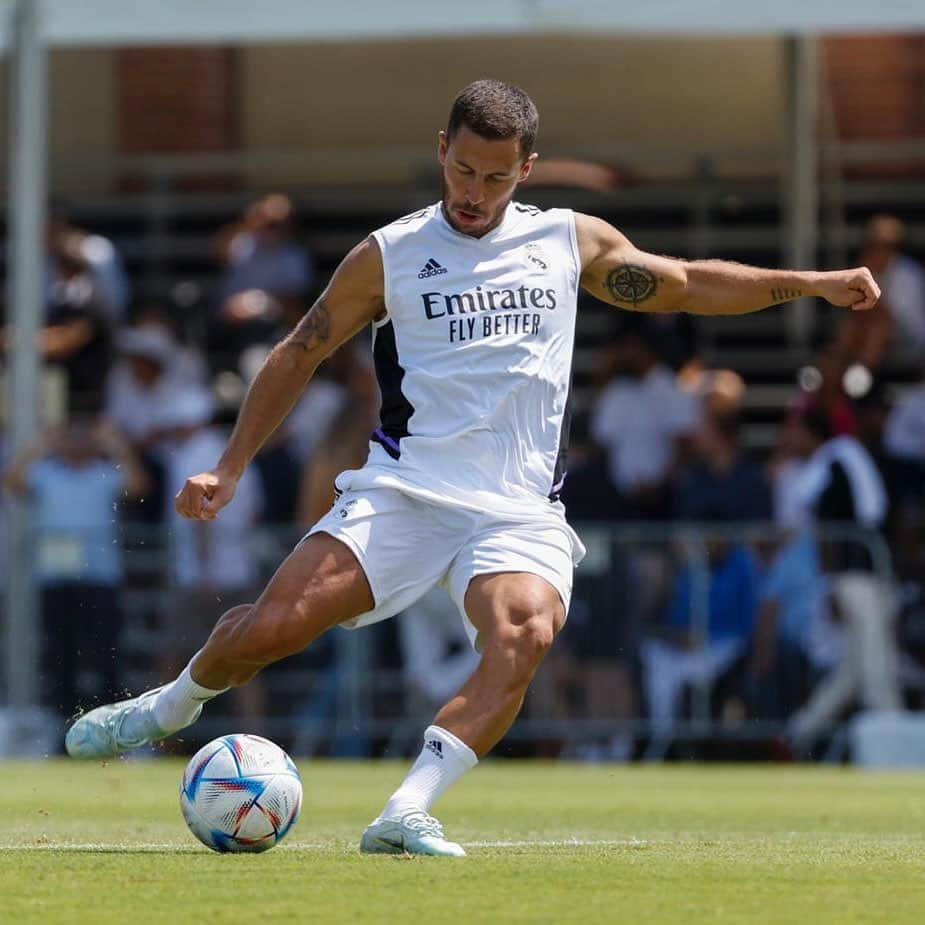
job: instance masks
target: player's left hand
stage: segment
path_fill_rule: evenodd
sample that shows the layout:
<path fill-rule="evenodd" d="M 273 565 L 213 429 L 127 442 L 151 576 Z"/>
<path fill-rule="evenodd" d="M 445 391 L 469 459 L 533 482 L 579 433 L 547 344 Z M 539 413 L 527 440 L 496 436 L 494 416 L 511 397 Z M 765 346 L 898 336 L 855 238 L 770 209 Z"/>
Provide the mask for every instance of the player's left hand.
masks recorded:
<path fill-rule="evenodd" d="M 865 267 L 819 273 L 816 289 L 817 294 L 832 304 L 841 307 L 849 307 L 854 311 L 869 310 L 876 305 L 880 297 L 880 289 L 869 269 Z"/>

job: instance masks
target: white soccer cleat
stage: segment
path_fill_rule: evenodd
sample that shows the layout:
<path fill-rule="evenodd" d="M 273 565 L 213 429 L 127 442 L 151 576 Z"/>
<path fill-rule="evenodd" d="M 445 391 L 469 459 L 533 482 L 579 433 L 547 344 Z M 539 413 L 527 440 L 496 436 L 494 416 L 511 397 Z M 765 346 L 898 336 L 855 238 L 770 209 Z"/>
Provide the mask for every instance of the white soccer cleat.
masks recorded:
<path fill-rule="evenodd" d="M 150 702 L 161 688 L 156 688 L 137 697 L 96 708 L 78 719 L 67 732 L 65 742 L 67 752 L 73 759 L 95 759 L 108 758 L 162 739 L 170 734 L 162 730 L 155 721 Z"/>
<path fill-rule="evenodd" d="M 436 819 L 421 810 L 407 813 L 399 819 L 388 819 L 376 818 L 366 829 L 361 837 L 360 848 L 361 853 L 410 854 L 451 857 L 463 857 L 466 853 L 461 846 L 445 839 L 441 825 Z"/>

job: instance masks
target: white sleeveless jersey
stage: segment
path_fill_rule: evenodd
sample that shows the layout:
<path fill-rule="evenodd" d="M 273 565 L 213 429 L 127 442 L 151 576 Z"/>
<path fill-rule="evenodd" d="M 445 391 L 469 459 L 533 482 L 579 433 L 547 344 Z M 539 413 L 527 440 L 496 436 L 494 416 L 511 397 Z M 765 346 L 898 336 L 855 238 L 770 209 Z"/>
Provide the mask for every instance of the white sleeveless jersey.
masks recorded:
<path fill-rule="evenodd" d="M 381 424 L 373 435 L 369 459 L 363 469 L 342 474 L 338 488 L 394 487 L 427 499 L 520 518 L 542 516 L 563 508 L 557 501 L 565 473 L 569 394 L 580 267 L 573 212 L 565 209 L 542 210 L 511 202 L 500 225 L 481 239 L 463 235 L 448 225 L 439 202 L 374 232 L 384 262 L 386 317 L 374 325 L 374 361 L 382 395 Z"/>

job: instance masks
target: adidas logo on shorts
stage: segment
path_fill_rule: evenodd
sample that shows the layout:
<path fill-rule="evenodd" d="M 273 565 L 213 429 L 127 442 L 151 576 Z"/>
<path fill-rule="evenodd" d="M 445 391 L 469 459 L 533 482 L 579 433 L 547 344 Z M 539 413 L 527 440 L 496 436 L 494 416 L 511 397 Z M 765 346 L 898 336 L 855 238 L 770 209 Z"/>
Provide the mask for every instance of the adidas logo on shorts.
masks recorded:
<path fill-rule="evenodd" d="M 447 273 L 447 270 L 434 259 L 430 258 L 418 274 L 418 278 L 423 279 Z"/>

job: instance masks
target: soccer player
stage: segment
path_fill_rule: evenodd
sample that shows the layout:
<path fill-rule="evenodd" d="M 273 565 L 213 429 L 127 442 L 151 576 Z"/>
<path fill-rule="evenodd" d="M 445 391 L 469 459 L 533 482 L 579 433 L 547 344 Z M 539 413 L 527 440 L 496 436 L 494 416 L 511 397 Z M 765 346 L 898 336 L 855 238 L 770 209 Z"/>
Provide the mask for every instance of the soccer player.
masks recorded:
<path fill-rule="evenodd" d="M 438 583 L 449 590 L 481 659 L 473 674 L 425 730 L 422 750 L 402 784 L 361 837 L 361 851 L 461 856 L 464 849 L 447 839 L 429 810 L 436 799 L 495 745 L 514 721 L 534 673 L 566 618 L 574 568 L 584 551 L 557 498 L 565 477 L 570 373 L 579 287 L 620 308 L 644 312 L 745 313 L 807 295 L 859 311 L 874 307 L 880 292 L 867 268 L 827 272 L 769 270 L 710 260 L 689 262 L 643 253 L 607 222 L 565 209 L 540 210 L 512 199 L 536 161 L 537 108 L 523 90 L 501 82 L 481 79 L 458 93 L 437 146 L 443 181 L 441 201 L 377 230 L 347 255 L 321 296 L 290 334 L 275 347 L 249 389 L 226 449 L 212 470 L 190 477 L 175 499 L 181 515 L 211 521 L 230 500 L 244 469 L 289 411 L 322 360 L 364 326 L 373 325 L 373 354 L 382 395 L 381 423 L 372 435 L 367 464 L 340 474 L 337 501 L 283 563 L 257 601 L 229 609 L 177 680 L 138 697 L 93 710 L 70 727 L 65 744 L 72 757 L 102 758 L 166 737 L 196 721 L 206 701 L 252 678 L 263 667 L 302 649 L 332 626 L 358 627 L 396 615 Z"/>

